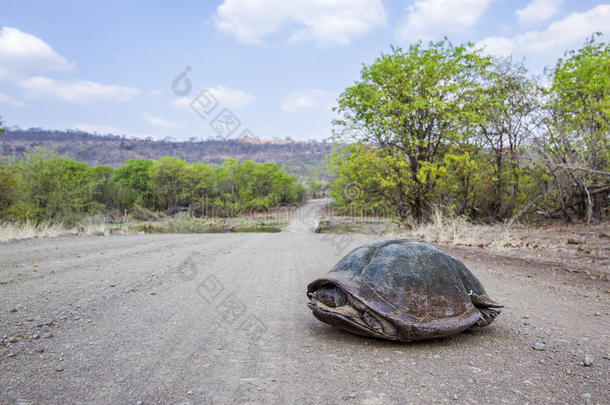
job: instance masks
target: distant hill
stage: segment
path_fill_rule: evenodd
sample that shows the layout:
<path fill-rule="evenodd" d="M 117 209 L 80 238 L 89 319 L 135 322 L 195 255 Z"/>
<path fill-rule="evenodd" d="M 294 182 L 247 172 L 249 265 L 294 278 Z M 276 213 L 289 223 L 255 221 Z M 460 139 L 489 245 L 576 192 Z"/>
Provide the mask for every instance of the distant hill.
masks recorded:
<path fill-rule="evenodd" d="M 142 139 L 113 135 L 99 135 L 70 130 L 62 131 L 34 128 L 26 130 L 10 128 L 0 138 L 0 157 L 5 158 L 19 157 L 37 147 L 48 148 L 62 155 L 66 154 L 72 159 L 89 163 L 92 166 L 107 165 L 116 167 L 123 164 L 126 160 L 139 158 L 153 160 L 168 156 L 180 158 L 190 163 L 199 162 L 210 164 L 220 164 L 227 158 L 231 157 L 239 160 L 248 159 L 258 162 L 272 162 L 282 164 L 287 171 L 301 178 L 309 176 L 326 177 L 324 157 L 333 150 L 332 143 L 312 141 L 307 142 L 231 140 L 197 140 L 193 138 L 185 142 L 179 142 L 167 139 L 163 140 Z"/>

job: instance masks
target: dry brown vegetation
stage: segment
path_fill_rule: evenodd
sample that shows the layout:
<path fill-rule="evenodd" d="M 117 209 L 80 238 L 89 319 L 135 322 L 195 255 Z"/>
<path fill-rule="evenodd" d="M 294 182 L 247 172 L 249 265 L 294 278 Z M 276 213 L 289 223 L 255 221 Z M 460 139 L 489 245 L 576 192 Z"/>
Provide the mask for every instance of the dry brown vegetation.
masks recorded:
<path fill-rule="evenodd" d="M 514 224 L 510 226 L 504 224 L 484 225 L 474 225 L 459 218 L 455 219 L 446 219 L 435 215 L 435 220 L 430 223 L 416 227 L 406 234 L 420 237 L 432 243 L 447 244 L 485 249 L 506 255 L 540 259 L 540 260 L 561 263 L 578 272 L 578 268 L 596 267 L 610 274 L 610 223 L 607 222 L 595 225 L 577 224 L 567 224 L 563 222 L 558 222 L 536 225 Z"/>
<path fill-rule="evenodd" d="M 473 224 L 460 217 L 442 215 L 442 210 L 434 210 L 431 222 L 414 225 L 409 229 L 400 228 L 397 223 L 387 219 L 368 217 L 354 217 L 333 215 L 332 211 L 326 210 L 317 232 L 330 233 L 350 233 L 381 234 L 389 238 L 398 237 L 419 237 L 430 243 L 438 245 L 450 245 L 483 250 L 494 254 L 524 258 L 553 263 L 570 272 L 586 272 L 593 268 L 607 280 L 610 276 L 610 221 L 588 225 L 584 223 L 572 224 L 561 221 L 555 221 L 539 224 Z"/>
<path fill-rule="evenodd" d="M 156 220 L 144 221 L 135 219 L 131 216 L 125 223 L 107 223 L 101 218 L 88 218 L 82 221 L 76 227 L 69 228 L 57 223 L 43 222 L 39 224 L 35 224 L 29 221 L 21 224 L 13 223 L 0 224 L 0 242 L 34 238 L 50 238 L 80 235 L 95 235 L 99 236 L 115 234 L 164 233 L 213 233 L 236 232 L 279 232 L 288 222 L 287 218 L 264 214 L 229 218 L 190 218 L 186 215 L 179 214 L 174 217 L 167 217 Z"/>

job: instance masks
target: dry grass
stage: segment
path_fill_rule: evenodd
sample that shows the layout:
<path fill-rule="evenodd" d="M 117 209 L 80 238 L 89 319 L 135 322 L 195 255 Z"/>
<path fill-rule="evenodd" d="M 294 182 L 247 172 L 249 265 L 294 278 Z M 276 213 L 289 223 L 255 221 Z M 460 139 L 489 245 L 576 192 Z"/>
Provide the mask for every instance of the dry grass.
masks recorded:
<path fill-rule="evenodd" d="M 602 269 L 610 275 L 610 224 L 608 221 L 592 225 L 583 224 L 568 224 L 564 222 L 556 222 L 540 224 L 523 224 L 515 223 L 510 226 L 503 224 L 472 224 L 463 218 L 444 214 L 442 210 L 436 209 L 429 222 L 411 226 L 409 230 L 386 218 L 371 222 L 371 218 L 326 215 L 319 224 L 318 232 L 327 233 L 360 233 L 382 235 L 386 238 L 418 237 L 434 245 L 449 245 L 471 247 L 504 256 L 524 258 L 556 263 L 560 266 L 575 272 L 591 269 Z"/>
<path fill-rule="evenodd" d="M 107 224 L 99 222 L 87 221 L 74 228 L 66 228 L 63 224 L 59 223 L 44 222 L 39 224 L 34 224 L 28 221 L 22 224 L 16 223 L 6 223 L 0 224 L 0 242 L 15 240 L 34 238 L 49 238 L 78 235 L 106 235 L 118 233 L 135 233 L 127 228 L 119 225 Z"/>
<path fill-rule="evenodd" d="M 527 224 L 514 224 L 510 226 L 503 224 L 472 224 L 459 217 L 447 217 L 437 210 L 430 223 L 418 225 L 409 231 L 395 232 L 392 237 L 417 236 L 430 243 L 472 247 L 489 250 L 503 255 L 549 261 L 562 264 L 574 270 L 591 267 L 610 272 L 610 224 L 606 222 L 594 225 L 580 224 L 568 224 L 561 222 L 535 225 Z"/>
<path fill-rule="evenodd" d="M 141 221 L 130 219 L 129 223 L 122 223 L 116 224 L 103 222 L 100 218 L 87 218 L 83 220 L 74 228 L 67 228 L 59 223 L 45 222 L 37 225 L 28 221 L 22 224 L 14 223 L 6 223 L 0 224 L 0 242 L 23 239 L 36 238 L 49 238 L 73 235 L 95 235 L 102 236 L 114 234 L 163 233 L 205 233 L 228 232 L 278 232 L 289 222 L 285 219 L 240 217 L 234 218 L 190 218 L 184 215 L 178 215 L 170 217 L 155 221 Z"/>
<path fill-rule="evenodd" d="M 7 223 L 0 224 L 0 241 L 6 241 L 18 239 L 24 239 L 37 237 L 40 238 L 45 238 L 65 236 L 76 232 L 77 231 L 67 229 L 61 224 L 45 222 L 38 224 L 34 224 L 28 221 L 22 224 Z"/>
<path fill-rule="evenodd" d="M 430 222 L 418 225 L 408 232 L 408 234 L 419 237 L 429 242 L 433 242 L 469 246 L 482 246 L 498 250 L 502 250 L 510 246 L 512 242 L 517 236 L 515 229 L 503 224 L 483 225 L 475 225 L 468 222 L 461 217 L 449 216 L 444 215 L 440 209 L 436 209 L 433 214 Z"/>
<path fill-rule="evenodd" d="M 111 224 L 99 222 L 90 222 L 79 225 L 78 230 L 75 232 L 80 235 L 95 235 L 102 236 L 114 234 L 132 234 L 139 233 L 124 224 Z"/>

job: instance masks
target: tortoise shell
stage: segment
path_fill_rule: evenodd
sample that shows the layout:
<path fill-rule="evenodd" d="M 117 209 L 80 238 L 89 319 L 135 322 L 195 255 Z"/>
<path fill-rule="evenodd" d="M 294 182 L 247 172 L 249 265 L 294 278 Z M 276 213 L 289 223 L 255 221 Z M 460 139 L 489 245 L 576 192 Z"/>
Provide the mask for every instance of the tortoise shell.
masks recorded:
<path fill-rule="evenodd" d="M 326 275 L 311 282 L 307 288 L 307 294 L 310 299 L 309 306 L 319 320 L 360 335 L 403 341 L 440 337 L 456 334 L 475 325 L 486 326 L 492 322 L 500 311 L 492 309 L 503 307 L 490 299 L 479 281 L 466 267 L 463 263 L 420 239 L 408 238 L 396 240 L 386 240 L 364 245 L 354 249 L 338 262 Z"/>

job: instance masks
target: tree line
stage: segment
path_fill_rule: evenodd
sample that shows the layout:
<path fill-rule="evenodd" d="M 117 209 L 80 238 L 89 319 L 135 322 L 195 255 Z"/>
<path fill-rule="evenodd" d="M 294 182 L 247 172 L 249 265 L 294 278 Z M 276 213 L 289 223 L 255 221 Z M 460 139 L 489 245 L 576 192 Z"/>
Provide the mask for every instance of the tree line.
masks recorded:
<path fill-rule="evenodd" d="M 336 139 L 344 143 L 330 156 L 330 166 L 337 178 L 331 187 L 331 194 L 338 208 L 394 213 L 404 220 L 425 221 L 435 208 L 476 220 L 512 221 L 518 218 L 559 218 L 590 221 L 608 217 L 610 204 L 610 45 L 600 41 L 598 34 L 593 36 L 578 50 L 569 51 L 540 77 L 530 76 L 524 65 L 511 59 L 486 56 L 481 49 L 472 44 L 455 46 L 447 39 L 425 45 L 417 43 L 405 50 L 396 48 L 362 68 L 360 80 L 340 94 L 337 110 L 341 117 L 334 121 Z"/>
<path fill-rule="evenodd" d="M 188 208 L 191 214 L 197 216 L 212 215 L 233 216 L 249 211 L 263 211 L 283 203 L 298 203 L 304 198 L 305 191 L 296 178 L 287 174 L 275 164 L 228 159 L 218 166 L 213 167 L 200 163 L 189 164 L 178 158 L 164 157 L 156 161 L 140 159 L 129 160 L 123 165 L 117 168 L 106 166 L 91 167 L 86 163 L 75 161 L 46 150 L 39 150 L 26 154 L 24 158 L 2 163 L 0 167 L 0 218 L 4 220 L 37 222 L 50 220 L 72 225 L 84 216 L 120 212 L 139 207 L 171 213 Z"/>
<path fill-rule="evenodd" d="M 38 146 L 53 150 L 62 155 L 66 154 L 72 159 L 88 163 L 93 166 L 108 165 L 115 167 L 122 164 L 128 159 L 140 159 L 157 160 L 164 156 L 178 157 L 190 163 L 201 161 L 216 165 L 220 164 L 229 156 L 239 160 L 250 159 L 259 162 L 274 162 L 283 165 L 284 170 L 298 177 L 315 176 L 324 170 L 324 158 L 332 149 L 332 143 L 323 141 L 296 142 L 285 140 L 264 140 L 260 141 L 229 139 L 225 140 L 215 139 L 203 140 L 190 138 L 189 141 L 175 141 L 140 139 L 132 137 L 113 135 L 99 135 L 73 130 L 57 130 L 36 128 L 20 129 L 13 126 L 5 132 L 0 145 L 0 159 L 11 159 L 32 151 Z"/>

